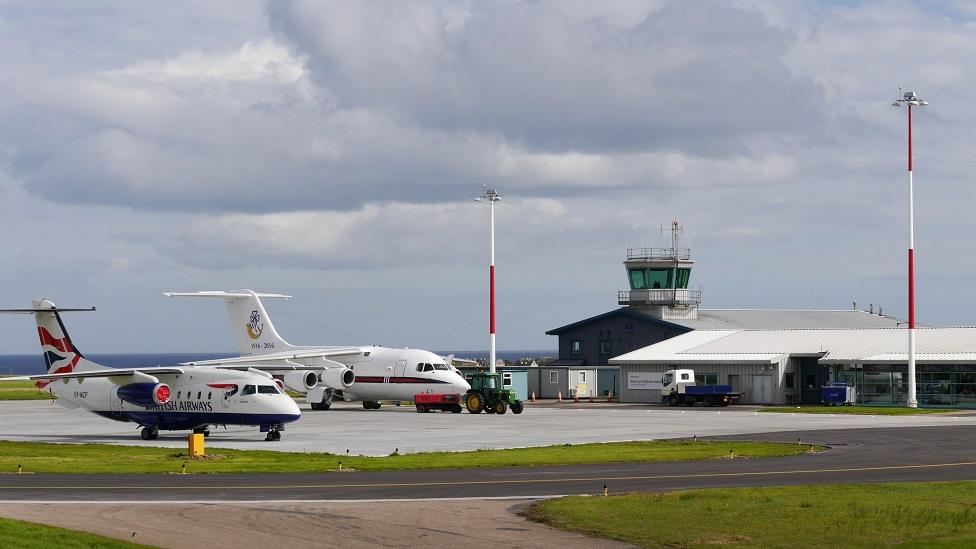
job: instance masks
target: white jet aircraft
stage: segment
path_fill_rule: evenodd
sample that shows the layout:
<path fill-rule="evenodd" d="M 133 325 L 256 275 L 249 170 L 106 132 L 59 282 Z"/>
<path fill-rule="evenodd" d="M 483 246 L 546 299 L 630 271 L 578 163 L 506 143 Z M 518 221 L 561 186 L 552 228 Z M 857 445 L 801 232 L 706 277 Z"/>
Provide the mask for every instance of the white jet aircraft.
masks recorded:
<path fill-rule="evenodd" d="M 371 346 L 294 346 L 283 340 L 274 327 L 260 298 L 276 298 L 287 299 L 292 296 L 277 294 L 259 294 L 250 290 L 171 293 L 163 294 L 172 297 L 217 298 L 225 301 L 232 329 L 238 342 L 241 357 L 186 363 L 190 365 L 274 364 L 294 365 L 297 371 L 284 374 L 283 383 L 291 390 L 304 393 L 313 410 L 328 410 L 334 399 L 361 401 L 365 409 L 379 409 L 382 400 L 412 401 L 418 393 L 463 394 L 471 387 L 463 376 L 439 355 L 425 350 Z M 318 374 L 310 367 L 324 365 L 325 369 Z"/>
<path fill-rule="evenodd" d="M 142 440 L 156 440 L 159 430 L 191 430 L 209 435 L 208 426 L 222 425 L 259 426 L 269 441 L 279 440 L 285 424 L 298 420 L 301 414 L 297 404 L 279 388 L 269 371 L 294 370 L 291 365 L 268 365 L 259 369 L 247 364 L 207 367 L 183 366 L 175 367 L 109 368 L 87 360 L 72 343 L 58 311 L 91 311 L 95 309 L 58 309 L 50 300 L 33 300 L 31 309 L 5 309 L 2 313 L 34 314 L 42 352 L 49 371 L 45 374 L 0 378 L 0 381 L 35 381 L 38 388 L 47 390 L 56 397 L 56 402 L 70 409 L 83 409 L 116 421 L 134 422 L 140 426 Z"/>

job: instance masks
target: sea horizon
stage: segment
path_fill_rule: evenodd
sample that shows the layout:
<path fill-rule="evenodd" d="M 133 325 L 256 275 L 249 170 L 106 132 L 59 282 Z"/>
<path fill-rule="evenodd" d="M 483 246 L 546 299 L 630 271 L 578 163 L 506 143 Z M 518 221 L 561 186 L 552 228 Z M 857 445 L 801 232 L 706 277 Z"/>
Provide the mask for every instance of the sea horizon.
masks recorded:
<path fill-rule="evenodd" d="M 171 366 L 184 362 L 240 356 L 236 352 L 229 351 L 221 353 L 132 353 L 84 354 L 87 359 L 105 366 L 118 368 L 129 367 Z M 31 354 L 0 354 L 0 375 L 29 375 L 42 374 L 46 372 L 43 355 L 39 352 Z M 550 350 L 528 349 L 530 350 L 496 351 L 496 358 L 513 362 L 523 358 L 554 357 L 558 356 L 558 351 Z M 489 350 L 476 351 L 463 350 L 461 351 L 433 351 L 442 356 L 453 355 L 457 358 L 473 360 L 488 358 Z"/>

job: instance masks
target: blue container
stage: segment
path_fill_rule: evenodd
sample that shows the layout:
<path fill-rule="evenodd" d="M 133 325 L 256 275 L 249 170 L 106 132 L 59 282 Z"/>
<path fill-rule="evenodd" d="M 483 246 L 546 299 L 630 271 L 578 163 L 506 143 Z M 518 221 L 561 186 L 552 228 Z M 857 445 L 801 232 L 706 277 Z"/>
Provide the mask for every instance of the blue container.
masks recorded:
<path fill-rule="evenodd" d="M 848 393 L 846 384 L 841 383 L 837 384 L 833 384 L 822 387 L 821 399 L 823 404 L 828 405 L 842 405 L 848 402 Z"/>

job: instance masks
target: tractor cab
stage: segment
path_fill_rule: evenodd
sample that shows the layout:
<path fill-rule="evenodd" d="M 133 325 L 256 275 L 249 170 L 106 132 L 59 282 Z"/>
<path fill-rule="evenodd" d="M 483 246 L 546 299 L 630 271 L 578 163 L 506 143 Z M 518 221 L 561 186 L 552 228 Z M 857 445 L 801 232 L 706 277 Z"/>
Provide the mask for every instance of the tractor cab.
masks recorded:
<path fill-rule="evenodd" d="M 520 414 L 523 409 L 523 404 L 512 390 L 501 389 L 501 373 L 477 372 L 471 375 L 470 388 L 465 395 L 464 400 L 465 405 L 470 413 L 477 414 L 484 411 L 490 414 L 505 414 L 509 407 L 516 414 Z"/>

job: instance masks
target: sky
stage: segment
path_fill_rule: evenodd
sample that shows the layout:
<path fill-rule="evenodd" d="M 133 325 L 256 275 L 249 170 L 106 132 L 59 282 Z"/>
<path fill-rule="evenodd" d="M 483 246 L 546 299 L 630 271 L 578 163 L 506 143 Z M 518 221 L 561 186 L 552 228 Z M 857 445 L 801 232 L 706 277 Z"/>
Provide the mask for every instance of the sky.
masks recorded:
<path fill-rule="evenodd" d="M 295 296 L 267 305 L 280 333 L 294 344 L 377 344 L 442 350 L 487 349 L 489 208 L 472 200 L 488 185 L 504 195 L 496 210 L 498 349 L 555 349 L 557 340 L 544 331 L 616 308 L 616 292 L 628 287 L 622 263 L 627 247 L 671 245 L 665 227 L 675 218 L 683 224 L 680 245 L 691 249 L 696 262 L 690 286 L 703 289 L 702 308 L 869 308 L 906 317 L 907 209 L 906 112 L 890 106 L 903 86 L 932 103 L 914 116 L 917 318 L 924 325 L 974 325 L 976 258 L 970 243 L 976 228 L 971 181 L 976 110 L 968 99 L 976 88 L 976 10 L 970 2 L 724 0 L 388 1 L 43 2 L 0 0 L 0 307 L 23 307 L 43 296 L 64 307 L 98 306 L 98 311 L 65 318 L 74 342 L 84 353 L 221 352 L 236 348 L 221 302 L 168 299 L 161 292 L 249 288 Z M 36 353 L 36 333 L 28 317 L 0 317 L 0 354 Z"/>

